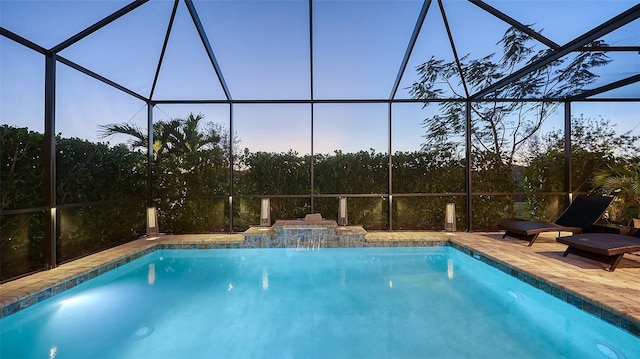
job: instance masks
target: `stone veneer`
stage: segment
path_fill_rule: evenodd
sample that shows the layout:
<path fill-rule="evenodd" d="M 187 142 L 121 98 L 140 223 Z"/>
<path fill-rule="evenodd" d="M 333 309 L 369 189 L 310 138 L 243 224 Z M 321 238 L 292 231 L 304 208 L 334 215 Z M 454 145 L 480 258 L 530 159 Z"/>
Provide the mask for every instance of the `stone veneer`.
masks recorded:
<path fill-rule="evenodd" d="M 252 227 L 243 233 L 244 239 L 244 243 L 259 248 L 305 248 L 338 247 L 363 247 L 365 240 L 366 230 L 360 226 L 338 226 L 335 221 L 329 220 L 316 221 L 290 220 L 281 220 L 276 222 L 272 227 Z"/>

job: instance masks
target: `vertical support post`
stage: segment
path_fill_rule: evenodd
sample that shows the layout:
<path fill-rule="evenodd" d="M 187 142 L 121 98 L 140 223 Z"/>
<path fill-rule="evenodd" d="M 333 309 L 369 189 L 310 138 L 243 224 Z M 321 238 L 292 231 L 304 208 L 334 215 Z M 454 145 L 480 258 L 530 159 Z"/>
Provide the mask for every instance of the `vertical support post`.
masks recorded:
<path fill-rule="evenodd" d="M 234 131 L 233 122 L 234 124 L 233 115 L 233 103 L 229 103 L 229 168 L 229 195 L 228 199 L 229 209 L 229 233 L 233 233 L 233 206 L 234 184 L 234 162 L 235 160 L 233 142 Z"/>
<path fill-rule="evenodd" d="M 310 126 L 311 124 L 310 143 L 311 147 L 310 151 L 310 160 L 309 158 L 310 164 L 310 212 L 315 214 L 315 165 L 314 142 L 314 105 L 312 101 L 311 106 L 311 111 Z"/>
<path fill-rule="evenodd" d="M 315 165 L 314 144 L 314 75 L 313 38 L 313 0 L 309 0 L 308 3 L 309 43 L 309 53 L 310 57 L 309 64 L 310 88 L 310 103 L 311 107 L 310 122 L 311 131 L 310 136 L 310 142 L 311 144 L 310 153 L 310 212 L 315 214 L 315 194 L 314 190 L 315 186 L 315 176 L 314 169 Z"/>
<path fill-rule="evenodd" d="M 466 125 L 465 132 L 466 152 L 465 179 L 466 205 L 466 222 L 467 232 L 471 232 L 473 227 L 472 214 L 472 149 L 471 134 L 472 130 L 471 109 L 471 102 L 467 100 L 465 110 L 465 121 Z"/>
<path fill-rule="evenodd" d="M 154 170 L 153 145 L 154 141 L 153 132 L 153 109 L 154 105 L 149 101 L 147 104 L 147 139 L 148 137 L 147 146 L 147 160 L 148 164 L 147 169 L 147 190 L 146 207 L 148 208 L 153 207 L 153 178 L 154 180 L 153 174 Z"/>
<path fill-rule="evenodd" d="M 44 234 L 43 251 L 45 268 L 50 269 L 56 267 L 57 263 L 57 227 L 56 198 L 56 152 L 55 129 L 55 109 L 56 95 L 55 91 L 56 83 L 56 53 L 50 51 L 45 57 L 45 85 L 44 108 L 44 195 L 46 211 L 44 223 Z"/>
<path fill-rule="evenodd" d="M 390 100 L 388 103 L 388 196 L 388 230 L 391 231 L 393 230 L 392 222 L 393 224 L 393 190 L 392 181 L 393 177 L 392 164 L 393 163 L 392 158 L 392 103 Z"/>
<path fill-rule="evenodd" d="M 572 185 L 572 136 L 571 111 L 571 101 L 565 101 L 564 104 L 564 158 L 565 180 L 564 182 L 565 190 L 568 196 L 569 204 L 572 200 L 573 183 Z"/>
<path fill-rule="evenodd" d="M 154 180 L 154 158 L 153 145 L 154 141 L 153 130 L 153 103 L 149 102 L 147 104 L 147 160 L 148 164 L 147 169 L 147 180 L 146 217 L 146 235 L 149 237 L 153 237 L 159 234 L 159 227 L 157 219 L 157 210 L 154 204 L 153 182 Z"/>

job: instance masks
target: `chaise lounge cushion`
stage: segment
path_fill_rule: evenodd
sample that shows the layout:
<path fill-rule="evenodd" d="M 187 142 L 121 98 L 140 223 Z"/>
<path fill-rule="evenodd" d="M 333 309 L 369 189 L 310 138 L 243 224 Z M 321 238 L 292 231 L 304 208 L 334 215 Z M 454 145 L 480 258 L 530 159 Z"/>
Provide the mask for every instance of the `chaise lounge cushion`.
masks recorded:
<path fill-rule="evenodd" d="M 553 223 L 542 222 L 517 219 L 503 219 L 500 223 L 500 227 L 509 231 L 515 233 L 527 236 L 533 235 L 546 232 L 563 232 L 581 233 L 583 228 L 575 227 L 564 226 Z"/>
<path fill-rule="evenodd" d="M 640 239 L 633 236 L 605 233 L 586 233 L 563 237 L 558 237 L 557 241 L 561 243 L 569 245 L 576 248 L 594 253 L 611 256 L 623 253 L 627 253 L 635 251 L 640 251 Z"/>
<path fill-rule="evenodd" d="M 591 196 L 580 195 L 575 197 L 572 203 L 554 223 L 562 226 L 573 227 L 578 227 L 582 228 L 583 232 L 590 232 L 591 226 L 602 216 L 613 200 L 613 197 L 595 195 Z"/>

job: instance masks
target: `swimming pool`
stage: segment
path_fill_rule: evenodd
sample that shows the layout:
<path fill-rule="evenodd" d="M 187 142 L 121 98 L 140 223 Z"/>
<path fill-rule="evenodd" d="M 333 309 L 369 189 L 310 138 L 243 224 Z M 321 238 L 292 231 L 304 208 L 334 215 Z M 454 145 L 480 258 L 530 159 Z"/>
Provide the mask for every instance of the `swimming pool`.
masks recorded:
<path fill-rule="evenodd" d="M 28 308 L 0 320 L 0 357 L 15 358 L 257 358 L 638 358 L 640 351 L 640 339 L 466 255 L 450 247 L 411 247 L 407 248 L 329 248 L 316 251 L 283 249 L 159 250 Z"/>

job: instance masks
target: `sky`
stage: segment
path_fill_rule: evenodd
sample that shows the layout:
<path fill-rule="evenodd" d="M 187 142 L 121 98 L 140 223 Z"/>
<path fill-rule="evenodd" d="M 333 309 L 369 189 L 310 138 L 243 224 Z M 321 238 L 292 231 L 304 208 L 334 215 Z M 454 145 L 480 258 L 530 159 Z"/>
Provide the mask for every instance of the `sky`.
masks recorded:
<path fill-rule="evenodd" d="M 308 1 L 215 1 L 193 0 L 233 100 L 307 100 L 311 98 Z M 422 5 L 422 1 L 318 1 L 313 2 L 313 99 L 388 99 L 390 95 Z M 64 57 L 145 96 L 149 97 L 173 1 L 153 0 L 59 53 Z M 98 136 L 99 125 L 128 122 L 145 128 L 147 112 L 145 103 L 62 64 L 57 65 L 56 131 L 66 137 L 79 137 L 94 141 L 106 141 Z M 125 5 L 127 1 L 0 0 L 0 26 L 49 49 Z M 152 99 L 204 99 L 223 100 L 225 96 L 185 6 L 181 0 Z M 388 151 L 388 104 L 315 104 L 313 108 L 314 153 L 352 152 L 362 150 Z M 0 123 L 43 131 L 44 57 L 4 37 L 0 37 Z M 489 4 L 527 25 L 531 25 L 561 46 L 634 5 L 637 1 L 505 0 L 486 0 Z M 240 146 L 255 151 L 285 152 L 292 149 L 303 155 L 311 151 L 311 106 L 307 104 L 274 105 L 236 104 L 233 108 L 233 131 L 241 141 Z M 444 0 L 444 6 L 458 54 L 478 58 L 500 51 L 497 43 L 508 26 L 469 2 L 458 0 Z M 432 56 L 451 62 L 453 57 L 437 2 L 433 0 L 395 98 L 410 98 L 407 89 L 417 78 L 415 68 Z M 392 151 L 416 151 L 424 141 L 422 120 L 436 109 L 433 105 L 423 110 L 422 104 L 393 104 Z M 630 131 L 640 135 L 640 103 L 574 103 L 573 114 L 610 119 L 619 132 Z M 229 125 L 229 105 L 179 105 L 159 104 L 153 109 L 154 120 L 185 117 L 190 113 L 202 113 L 206 120 Z M 640 56 L 636 53 L 615 53 L 610 55 L 616 65 L 597 70 L 601 77 L 592 87 L 640 73 Z M 619 46 L 640 46 L 640 19 L 603 37 L 608 44 Z M 621 97 L 640 96 L 640 84 L 634 84 L 599 97 L 617 96 Z M 550 118 L 546 126 L 549 130 L 561 126 L 564 113 L 560 110 Z M 127 138 L 108 138 L 111 143 L 123 142 Z M 446 89 L 445 96 L 453 96 L 453 91 Z M 545 48 L 539 43 L 536 50 Z"/>

